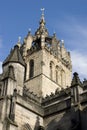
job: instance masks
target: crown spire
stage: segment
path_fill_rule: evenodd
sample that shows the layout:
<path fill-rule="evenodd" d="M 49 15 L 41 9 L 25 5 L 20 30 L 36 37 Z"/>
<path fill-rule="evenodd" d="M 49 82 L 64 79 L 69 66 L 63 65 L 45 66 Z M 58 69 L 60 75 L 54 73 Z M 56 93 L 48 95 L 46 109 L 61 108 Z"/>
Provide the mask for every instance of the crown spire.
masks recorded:
<path fill-rule="evenodd" d="M 36 36 L 37 34 L 39 38 L 43 33 L 45 35 L 43 36 L 48 36 L 48 32 L 45 26 L 45 22 L 44 13 L 45 8 L 41 8 L 41 13 L 42 11 L 41 16 L 39 24 L 39 27 L 35 33 Z"/>

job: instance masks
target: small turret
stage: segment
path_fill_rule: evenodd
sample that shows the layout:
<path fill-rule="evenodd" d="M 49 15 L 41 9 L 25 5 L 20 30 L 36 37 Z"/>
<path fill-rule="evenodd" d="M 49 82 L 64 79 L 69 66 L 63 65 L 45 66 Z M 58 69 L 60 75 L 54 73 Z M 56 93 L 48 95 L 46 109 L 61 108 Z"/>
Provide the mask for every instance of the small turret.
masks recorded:
<path fill-rule="evenodd" d="M 60 46 L 60 42 L 59 40 L 57 45 L 58 55 L 59 60 L 61 57 L 61 53 Z"/>
<path fill-rule="evenodd" d="M 61 55 L 63 59 L 65 56 L 65 49 L 64 44 L 64 40 L 61 40 Z"/>
<path fill-rule="evenodd" d="M 6 77 L 13 79 L 14 80 L 15 78 L 16 86 L 17 90 L 21 92 L 19 93 L 22 94 L 22 91 L 24 79 L 25 64 L 25 63 L 20 52 L 20 48 L 19 45 L 20 47 L 20 42 L 18 42 L 17 45 L 14 46 L 14 50 L 13 48 L 10 53 L 3 63 L 3 74 L 5 75 L 4 79 L 8 78 Z M 8 90 L 10 89 L 11 85 L 7 86 L 9 87 L 7 91 L 7 92 L 11 92 L 9 91 Z"/>
<path fill-rule="evenodd" d="M 41 9 L 42 13 L 40 21 L 40 23 L 39 27 L 35 33 L 36 39 L 36 40 L 40 39 L 41 43 L 40 42 L 42 49 L 45 45 L 45 40 L 48 35 L 48 32 L 45 26 L 46 22 L 45 23 L 44 13 L 44 9 L 45 8 Z"/>
<path fill-rule="evenodd" d="M 82 84 L 79 78 L 78 73 L 75 72 L 73 75 L 74 75 L 71 83 L 71 92 L 72 98 L 72 102 L 77 103 L 79 102 L 79 96 L 82 92 L 83 91 Z"/>
<path fill-rule="evenodd" d="M 33 40 L 33 36 L 31 34 L 31 29 L 29 29 L 29 31 L 27 35 L 24 39 L 22 49 L 21 47 L 23 58 L 24 59 L 25 59 L 27 55 L 27 51 L 32 47 Z"/>
<path fill-rule="evenodd" d="M 56 37 L 56 33 L 54 33 L 52 39 L 52 47 L 53 51 L 57 51 L 57 45 L 58 41 Z"/>

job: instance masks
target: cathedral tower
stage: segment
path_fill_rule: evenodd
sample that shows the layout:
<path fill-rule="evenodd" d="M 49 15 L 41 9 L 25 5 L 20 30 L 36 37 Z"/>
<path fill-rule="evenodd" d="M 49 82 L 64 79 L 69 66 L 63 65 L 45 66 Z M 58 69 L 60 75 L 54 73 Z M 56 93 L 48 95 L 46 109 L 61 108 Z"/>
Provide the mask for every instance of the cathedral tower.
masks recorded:
<path fill-rule="evenodd" d="M 72 66 L 70 54 L 65 48 L 64 41 L 57 38 L 55 32 L 51 37 L 46 27 L 46 23 L 44 15 L 44 9 L 42 9 L 42 13 L 38 28 L 33 36 L 30 30 L 27 35 L 24 39 L 22 45 L 19 38 L 18 42 L 10 52 L 10 53 L 4 61 L 3 64 L 3 71 L 0 75 L 0 130 L 66 130 L 64 129 L 71 130 L 83 130 L 87 130 L 87 103 L 87 79 L 82 83 L 79 78 L 78 74 L 75 72 L 72 80 Z"/>
<path fill-rule="evenodd" d="M 64 46 L 64 41 L 62 40 L 57 39 L 56 34 L 53 34 L 53 36 L 50 36 L 47 29 L 46 30 L 45 24 L 46 24 L 44 16 L 44 12 L 42 12 L 41 18 L 39 23 L 39 27 L 36 31 L 34 35 L 30 34 L 32 33 L 30 31 L 27 36 L 24 39 L 23 46 L 22 44 L 21 51 L 22 55 L 26 65 L 25 80 L 25 86 L 31 90 L 29 91 L 32 91 L 39 96 L 46 96 L 47 93 L 48 95 L 52 92 L 53 92 L 58 88 L 60 91 L 62 88 L 66 88 L 68 86 L 70 86 L 71 80 L 71 75 L 72 69 L 70 53 L 68 52 L 67 51 Z"/>

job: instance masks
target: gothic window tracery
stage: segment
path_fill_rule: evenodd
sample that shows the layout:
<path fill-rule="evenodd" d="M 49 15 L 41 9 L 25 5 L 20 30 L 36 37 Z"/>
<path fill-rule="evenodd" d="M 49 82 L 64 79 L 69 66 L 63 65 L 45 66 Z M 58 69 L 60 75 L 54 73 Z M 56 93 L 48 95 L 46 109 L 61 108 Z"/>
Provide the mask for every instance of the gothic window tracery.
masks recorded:
<path fill-rule="evenodd" d="M 31 59 L 29 65 L 30 68 L 29 73 L 29 78 L 32 78 L 34 75 L 34 61 L 35 60 Z"/>

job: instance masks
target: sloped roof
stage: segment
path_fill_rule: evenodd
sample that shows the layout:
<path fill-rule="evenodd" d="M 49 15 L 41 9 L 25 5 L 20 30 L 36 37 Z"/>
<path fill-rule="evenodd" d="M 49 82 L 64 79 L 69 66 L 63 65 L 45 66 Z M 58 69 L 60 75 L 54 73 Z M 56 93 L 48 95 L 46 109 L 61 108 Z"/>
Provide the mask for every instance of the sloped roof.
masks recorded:
<path fill-rule="evenodd" d="M 3 65 L 4 65 L 10 62 L 17 62 L 23 65 L 24 67 L 25 64 L 20 52 L 20 50 L 18 46 L 19 45 L 16 45 L 13 50 L 12 49 L 10 53 L 3 63 Z"/>

